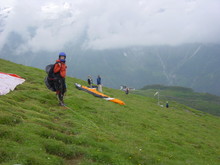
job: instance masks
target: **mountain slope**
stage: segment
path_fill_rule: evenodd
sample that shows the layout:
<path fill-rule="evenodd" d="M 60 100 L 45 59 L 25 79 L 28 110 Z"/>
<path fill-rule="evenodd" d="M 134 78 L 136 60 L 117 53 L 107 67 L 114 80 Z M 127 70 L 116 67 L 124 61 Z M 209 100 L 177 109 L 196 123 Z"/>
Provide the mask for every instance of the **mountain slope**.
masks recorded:
<path fill-rule="evenodd" d="M 120 49 L 98 50 L 82 49 L 82 45 L 69 45 L 64 49 L 68 56 L 67 62 L 69 66 L 69 70 L 68 75 L 72 76 L 73 75 L 80 79 L 86 79 L 89 74 L 94 78 L 98 75 L 102 75 L 104 84 L 109 87 L 119 89 L 120 85 L 124 85 L 135 88 L 140 88 L 146 85 L 157 84 L 181 86 L 191 88 L 198 92 L 206 92 L 220 96 L 220 90 L 219 86 L 220 78 L 220 69 L 219 65 L 220 61 L 220 44 L 208 44 L 196 43 L 194 44 L 186 44 L 175 46 L 159 46 L 137 47 L 131 47 Z M 30 52 L 24 53 L 23 54 L 18 52 L 21 43 L 25 44 L 22 37 L 15 33 L 11 33 L 8 37 L 8 44 L 6 44 L 0 52 L 0 57 L 5 59 L 39 68 L 44 68 L 46 64 L 51 62 L 57 54 L 57 52 L 48 52 L 42 51 L 34 53 Z M 3 55 L 7 53 L 7 57 Z M 36 63 L 37 60 L 40 63 Z"/>
<path fill-rule="evenodd" d="M 220 44 L 204 44 L 196 43 L 194 44 L 186 44 L 175 46 L 159 46 L 137 47 L 130 47 L 121 49 L 99 50 L 82 49 L 82 45 L 72 46 L 74 45 L 69 45 L 64 49 L 68 56 L 67 62 L 69 66 L 68 75 L 76 77 L 85 80 L 88 75 L 92 75 L 94 79 L 98 75 L 103 76 L 103 82 L 106 86 L 118 89 L 120 85 L 124 85 L 135 88 L 140 88 L 146 85 L 157 84 L 181 86 L 191 88 L 198 92 L 207 92 L 220 96 L 220 90 L 219 86 L 220 78 L 220 69 L 219 65 L 220 59 Z M 34 53 L 30 52 L 24 53 L 20 53 L 15 50 L 20 50 L 19 47 L 21 44 L 25 44 L 22 37 L 18 34 L 14 32 L 8 36 L 8 44 L 6 44 L 0 52 L 0 57 L 14 62 L 39 68 L 44 68 L 46 64 L 50 63 L 57 56 L 57 52 L 48 52 L 42 51 Z M 7 57 L 3 55 L 7 53 Z"/>
<path fill-rule="evenodd" d="M 64 109 L 58 106 L 54 93 L 46 89 L 43 81 L 45 74 L 42 70 L 12 63 L 4 60 L 0 60 L 1 72 L 13 73 L 17 74 L 26 79 L 25 83 L 17 87 L 17 89 L 5 96 L 0 96 L 0 164 L 5 165 L 18 164 L 27 165 L 25 164 L 37 165 L 41 164 L 48 165 L 73 164 L 81 164 L 85 165 L 92 164 L 97 165 L 110 164 L 125 165 L 164 164 L 219 164 L 219 155 L 220 147 L 219 140 L 220 134 L 219 129 L 220 125 L 219 118 L 190 108 L 186 106 L 174 103 L 168 110 L 157 106 L 157 100 L 151 98 L 134 95 L 126 95 L 120 91 L 108 88 L 104 88 L 104 93 L 113 97 L 121 99 L 127 104 L 123 106 L 102 100 L 82 91 L 77 90 L 73 85 L 75 82 L 87 85 L 84 81 L 73 78 L 67 77 L 67 81 L 68 91 L 65 100 L 70 109 Z"/>

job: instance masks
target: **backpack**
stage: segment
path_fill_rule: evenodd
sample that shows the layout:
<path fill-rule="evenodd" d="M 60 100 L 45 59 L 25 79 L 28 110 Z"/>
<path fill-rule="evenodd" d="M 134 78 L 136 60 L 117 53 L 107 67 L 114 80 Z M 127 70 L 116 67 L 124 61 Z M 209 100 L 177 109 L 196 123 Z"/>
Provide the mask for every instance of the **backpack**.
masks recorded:
<path fill-rule="evenodd" d="M 44 81 L 46 86 L 48 86 L 46 87 L 52 91 L 56 91 L 54 82 L 55 78 L 55 73 L 53 72 L 55 64 L 50 64 L 46 66 L 45 70 L 47 74 L 47 76 L 46 76 Z"/>
<path fill-rule="evenodd" d="M 55 64 L 50 64 L 46 66 L 45 70 L 48 75 L 48 79 L 49 77 L 51 80 L 56 77 L 55 76 L 55 75 L 53 71 L 54 69 Z"/>

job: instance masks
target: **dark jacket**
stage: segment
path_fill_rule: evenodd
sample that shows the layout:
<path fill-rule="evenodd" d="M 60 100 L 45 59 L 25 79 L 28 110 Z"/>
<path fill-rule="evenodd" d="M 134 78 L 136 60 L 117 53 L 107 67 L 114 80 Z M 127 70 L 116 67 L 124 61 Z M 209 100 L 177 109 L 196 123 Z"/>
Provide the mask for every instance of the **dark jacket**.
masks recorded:
<path fill-rule="evenodd" d="M 98 77 L 97 80 L 97 85 L 101 85 L 101 77 Z"/>
<path fill-rule="evenodd" d="M 88 78 L 88 83 L 89 85 L 93 84 L 93 80 L 90 78 Z"/>

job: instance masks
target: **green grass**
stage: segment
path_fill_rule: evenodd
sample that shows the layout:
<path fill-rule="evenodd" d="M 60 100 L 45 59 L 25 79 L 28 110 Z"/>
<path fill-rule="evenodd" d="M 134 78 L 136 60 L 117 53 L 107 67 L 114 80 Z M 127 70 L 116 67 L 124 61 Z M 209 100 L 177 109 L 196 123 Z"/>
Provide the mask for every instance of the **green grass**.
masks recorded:
<path fill-rule="evenodd" d="M 220 130 L 219 132 L 220 124 L 219 118 L 174 102 L 169 109 L 158 107 L 156 99 L 132 94 L 126 95 L 121 91 L 108 88 L 103 89 L 105 94 L 118 98 L 124 101 L 127 105 L 123 106 L 97 98 L 85 92 L 79 90 L 74 87 L 75 82 L 86 85 L 86 82 L 73 78 L 67 77 L 67 83 L 68 89 L 65 101 L 70 109 L 65 109 L 59 106 L 54 93 L 46 89 L 43 81 L 46 74 L 42 70 L 12 63 L 4 60 L 0 60 L 0 72 L 15 73 L 25 78 L 26 82 L 16 88 L 16 90 L 4 96 L 0 96 L 0 165 L 7 165 L 17 164 L 28 165 L 62 165 L 66 164 L 95 165 L 164 165 L 168 164 L 172 165 L 183 164 L 216 165 L 220 163 L 220 159 L 219 155 L 220 151 Z"/>
<path fill-rule="evenodd" d="M 172 86 L 154 85 L 148 85 L 150 86 L 146 86 L 140 90 L 137 90 L 132 93 L 136 94 L 149 97 L 152 97 L 157 98 L 154 95 L 156 91 L 160 90 L 160 99 L 161 103 L 165 104 L 167 100 L 168 101 L 175 101 L 182 104 L 186 105 L 201 111 L 209 113 L 215 115 L 220 116 L 220 97 L 215 95 L 213 95 L 206 93 L 198 93 L 189 88 L 180 87 L 176 86 Z"/>

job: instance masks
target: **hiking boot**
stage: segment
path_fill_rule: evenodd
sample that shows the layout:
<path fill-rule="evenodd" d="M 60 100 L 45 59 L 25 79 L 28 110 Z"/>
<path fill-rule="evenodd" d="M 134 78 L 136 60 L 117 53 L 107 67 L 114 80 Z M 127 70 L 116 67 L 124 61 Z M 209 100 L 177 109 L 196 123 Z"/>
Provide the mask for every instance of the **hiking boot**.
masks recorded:
<path fill-rule="evenodd" d="M 59 101 L 59 105 L 62 106 L 66 106 L 62 100 L 60 103 Z"/>

